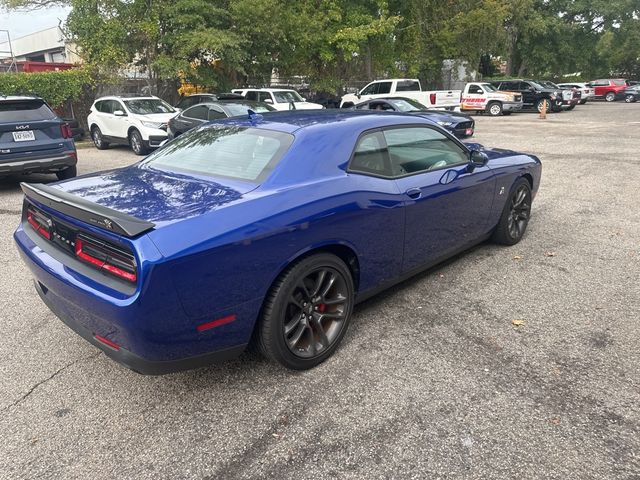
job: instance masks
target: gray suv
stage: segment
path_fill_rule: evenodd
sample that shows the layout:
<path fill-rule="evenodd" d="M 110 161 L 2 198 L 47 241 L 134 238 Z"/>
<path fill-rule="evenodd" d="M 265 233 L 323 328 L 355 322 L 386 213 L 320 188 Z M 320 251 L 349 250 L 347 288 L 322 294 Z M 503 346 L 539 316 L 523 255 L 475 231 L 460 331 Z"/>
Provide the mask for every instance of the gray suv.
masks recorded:
<path fill-rule="evenodd" d="M 54 172 L 60 180 L 68 179 L 76 176 L 77 152 L 70 127 L 52 111 L 43 99 L 35 96 L 5 96 L 0 94 L 0 177 L 15 174 L 25 174 L 37 172 Z"/>

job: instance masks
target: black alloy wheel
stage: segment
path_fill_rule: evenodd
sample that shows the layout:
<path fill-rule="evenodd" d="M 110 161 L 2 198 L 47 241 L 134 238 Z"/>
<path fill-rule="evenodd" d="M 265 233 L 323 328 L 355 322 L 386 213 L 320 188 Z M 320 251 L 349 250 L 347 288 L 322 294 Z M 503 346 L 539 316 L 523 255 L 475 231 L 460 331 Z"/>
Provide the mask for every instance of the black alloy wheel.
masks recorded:
<path fill-rule="evenodd" d="M 546 100 L 546 110 L 545 107 L 545 99 L 542 99 L 537 102 L 536 107 L 537 111 L 541 113 L 542 113 L 544 109 L 545 113 L 549 113 L 551 109 L 551 102 L 548 100 Z"/>
<path fill-rule="evenodd" d="M 265 302 L 259 333 L 260 348 L 267 358 L 274 360 L 291 369 L 300 370 L 311 368 L 322 362 L 334 352 L 346 332 L 354 303 L 354 286 L 350 271 L 341 260 L 333 255 L 322 253 L 304 259 L 287 270 L 275 284 Z"/>
<path fill-rule="evenodd" d="M 513 245 L 519 242 L 522 238 L 525 232 L 530 218 L 532 201 L 531 188 L 528 181 L 522 177 L 514 185 L 506 203 L 499 223 L 493 235 L 493 240 L 498 243 L 506 245 Z"/>

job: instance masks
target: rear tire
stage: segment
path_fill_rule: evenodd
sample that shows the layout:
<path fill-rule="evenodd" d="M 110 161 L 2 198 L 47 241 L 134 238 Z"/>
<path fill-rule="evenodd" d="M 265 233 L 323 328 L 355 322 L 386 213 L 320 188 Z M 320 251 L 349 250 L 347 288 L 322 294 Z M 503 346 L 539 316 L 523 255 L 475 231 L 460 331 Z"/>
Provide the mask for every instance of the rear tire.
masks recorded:
<path fill-rule="evenodd" d="M 576 105 L 574 104 L 575 105 L 571 105 L 565 110 L 570 111 L 574 109 Z"/>
<path fill-rule="evenodd" d="M 580 105 L 583 105 L 587 103 L 587 102 L 586 98 L 585 100 L 580 100 Z"/>
<path fill-rule="evenodd" d="M 634 103 L 636 101 L 636 97 L 633 95 L 626 95 L 625 98 L 625 102 L 628 103 Z"/>
<path fill-rule="evenodd" d="M 63 170 L 56 172 L 56 177 L 57 175 L 58 180 L 67 180 L 73 178 L 77 176 L 77 168 L 75 165 L 67 168 Z"/>
<path fill-rule="evenodd" d="M 513 185 L 505 203 L 500 220 L 492 236 L 492 240 L 499 244 L 512 246 L 519 242 L 522 238 L 526 230 L 530 216 L 532 195 L 529 182 L 525 178 L 520 178 Z"/>
<path fill-rule="evenodd" d="M 141 156 L 148 153 L 148 149 L 145 145 L 141 135 L 139 131 L 134 129 L 129 135 L 129 143 L 134 153 Z"/>
<path fill-rule="evenodd" d="M 615 93 L 613 92 L 608 92 L 605 96 L 605 101 L 610 102 L 616 101 L 615 100 Z"/>
<path fill-rule="evenodd" d="M 487 105 L 486 109 L 487 113 L 492 116 L 499 116 L 503 114 L 503 108 L 501 103 L 499 102 L 491 102 Z"/>
<path fill-rule="evenodd" d="M 95 146 L 97 149 L 102 150 L 109 148 L 109 143 L 105 141 L 103 136 L 99 127 L 95 126 L 91 130 L 91 136 Z"/>
<path fill-rule="evenodd" d="M 275 282 L 265 300 L 257 332 L 258 346 L 265 357 L 293 370 L 304 370 L 312 368 L 324 361 L 335 352 L 348 328 L 354 303 L 354 285 L 350 270 L 338 257 L 324 252 L 303 259 L 287 269 Z"/>

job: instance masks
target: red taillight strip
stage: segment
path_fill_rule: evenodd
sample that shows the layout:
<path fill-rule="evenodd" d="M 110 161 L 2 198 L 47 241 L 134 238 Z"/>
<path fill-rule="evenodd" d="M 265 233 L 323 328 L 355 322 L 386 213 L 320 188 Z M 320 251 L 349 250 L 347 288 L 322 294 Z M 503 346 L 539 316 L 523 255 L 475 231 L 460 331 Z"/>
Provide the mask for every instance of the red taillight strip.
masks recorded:
<path fill-rule="evenodd" d="M 27 212 L 27 220 L 30 225 L 40 234 L 47 239 L 50 239 L 50 232 L 41 225 L 34 216 L 33 212 L 29 210 Z"/>
<path fill-rule="evenodd" d="M 102 269 L 106 270 L 116 275 L 132 282 L 136 281 L 137 277 L 135 273 L 131 273 L 114 266 L 110 264 L 105 263 L 102 267 Z"/>
<path fill-rule="evenodd" d="M 197 326 L 196 328 L 198 332 L 200 332 L 214 328 L 222 325 L 227 324 L 236 320 L 236 316 L 234 313 L 233 315 L 229 315 Z"/>
<path fill-rule="evenodd" d="M 87 254 L 82 249 L 84 242 L 81 238 L 76 238 L 75 247 L 76 256 L 81 259 L 113 274 L 134 283 L 137 279 L 137 275 L 134 273 L 128 272 L 113 265 L 109 264 L 104 261 Z"/>
<path fill-rule="evenodd" d="M 117 351 L 118 350 L 120 349 L 120 346 L 117 344 L 101 336 L 96 334 L 94 337 L 95 339 L 113 349 Z"/>

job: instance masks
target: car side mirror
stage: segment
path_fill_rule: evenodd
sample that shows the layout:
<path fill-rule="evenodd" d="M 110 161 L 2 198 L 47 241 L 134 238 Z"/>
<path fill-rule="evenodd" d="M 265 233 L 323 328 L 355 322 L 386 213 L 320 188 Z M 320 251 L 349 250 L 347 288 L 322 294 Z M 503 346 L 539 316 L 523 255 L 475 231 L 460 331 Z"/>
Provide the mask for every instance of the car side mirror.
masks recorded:
<path fill-rule="evenodd" d="M 270 98 L 266 98 L 265 100 L 264 98 L 264 103 L 270 104 L 271 105 L 273 104 L 273 100 Z"/>
<path fill-rule="evenodd" d="M 472 150 L 469 157 L 470 159 L 468 170 L 471 172 L 476 168 L 478 168 L 486 166 L 488 162 L 488 156 L 483 152 L 479 150 Z"/>
<path fill-rule="evenodd" d="M 124 111 L 120 110 L 116 110 L 112 113 L 116 116 L 121 116 L 119 117 L 126 116 L 126 113 Z"/>
<path fill-rule="evenodd" d="M 306 97 L 302 97 L 302 101 L 305 102 L 307 101 Z"/>
<path fill-rule="evenodd" d="M 361 95 L 362 96 L 360 92 L 359 91 L 356 95 L 357 98 L 360 99 L 361 99 Z"/>

